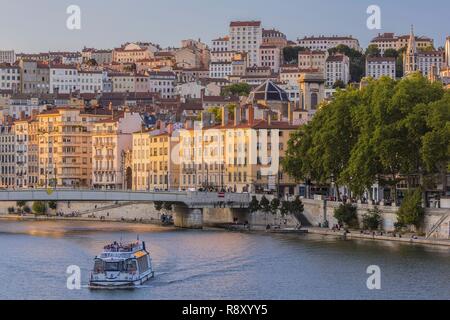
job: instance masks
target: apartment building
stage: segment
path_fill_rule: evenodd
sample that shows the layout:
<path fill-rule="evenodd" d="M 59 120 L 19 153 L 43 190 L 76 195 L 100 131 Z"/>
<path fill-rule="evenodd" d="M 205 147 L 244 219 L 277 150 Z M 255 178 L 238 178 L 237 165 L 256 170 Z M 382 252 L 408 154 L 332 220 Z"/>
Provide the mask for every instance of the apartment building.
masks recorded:
<path fill-rule="evenodd" d="M 220 61 L 222 62 L 211 62 L 209 68 L 209 77 L 212 78 L 218 78 L 227 79 L 232 73 L 232 62 Z"/>
<path fill-rule="evenodd" d="M 78 71 L 78 86 L 81 94 L 82 93 L 98 93 L 103 92 L 103 76 L 104 78 L 103 72 L 99 71 L 89 71 L 85 70 L 87 71 Z"/>
<path fill-rule="evenodd" d="M 10 90 L 14 93 L 19 92 L 21 87 L 21 79 L 20 70 L 19 66 L 6 63 L 2 63 L 1 65 L 0 63 L 0 90 Z"/>
<path fill-rule="evenodd" d="M 317 69 L 325 75 L 326 66 L 326 62 L 329 55 L 328 51 L 315 50 L 311 51 L 305 51 L 299 52 L 298 57 L 298 67 L 301 69 Z"/>
<path fill-rule="evenodd" d="M 287 46 L 288 44 L 287 38 L 285 34 L 275 29 L 263 29 L 262 32 L 262 44 L 265 45 L 271 46 L 275 46 L 281 49 Z"/>
<path fill-rule="evenodd" d="M 49 87 L 49 92 L 54 93 L 56 92 L 65 94 L 74 92 L 79 90 L 79 84 L 78 71 L 75 65 L 56 64 L 52 63 L 54 64 L 50 64 Z"/>
<path fill-rule="evenodd" d="M 113 54 L 112 50 L 101 50 L 90 48 L 84 48 L 81 53 L 81 54 L 83 58 L 83 62 L 86 62 L 90 60 L 95 60 L 98 65 L 107 65 L 112 63 L 113 59 Z"/>
<path fill-rule="evenodd" d="M 251 66 L 255 66 L 259 65 L 259 48 L 262 43 L 262 29 L 260 21 L 232 21 L 229 26 L 230 48 L 231 51 L 244 52 L 248 53 L 249 57 L 249 62 Z"/>
<path fill-rule="evenodd" d="M 252 192 L 273 190 L 283 194 L 295 194 L 295 183 L 282 170 L 278 160 L 283 158 L 289 136 L 297 127 L 285 122 L 274 121 L 269 117 L 265 119 L 254 119 L 254 112 L 253 107 L 249 107 L 245 112 L 237 107 L 234 120 L 230 121 L 224 107 L 222 111 L 222 124 L 209 126 L 203 120 L 190 127 L 180 130 L 180 189 L 185 190 L 203 188 L 214 188 L 240 192 L 248 191 Z"/>
<path fill-rule="evenodd" d="M 20 59 L 19 63 L 21 79 L 21 93 L 27 93 L 36 94 L 49 93 L 50 89 L 50 69 L 48 63 L 44 62 L 29 60 Z"/>
<path fill-rule="evenodd" d="M 329 56 L 326 61 L 326 87 L 332 87 L 338 80 L 343 82 L 346 86 L 350 80 L 350 60 L 346 55 L 338 54 L 337 55 Z"/>
<path fill-rule="evenodd" d="M 282 52 L 279 46 L 268 44 L 262 44 L 259 49 L 259 66 L 262 67 L 270 67 L 270 68 L 274 73 L 278 73 L 280 69 L 280 67 L 282 63 Z"/>
<path fill-rule="evenodd" d="M 142 117 L 137 113 L 132 113 L 127 111 L 111 119 L 101 120 L 93 124 L 92 138 L 92 153 L 93 157 L 92 182 L 94 188 L 99 189 L 115 189 L 119 190 L 125 188 L 124 163 L 124 152 L 132 147 L 132 134 L 140 129 L 142 124 Z"/>
<path fill-rule="evenodd" d="M 16 56 L 14 50 L 0 50 L 0 64 L 5 63 L 10 64 L 14 64 L 16 60 Z"/>
<path fill-rule="evenodd" d="M 154 54 L 149 48 L 135 43 L 130 43 L 118 48 L 113 49 L 112 54 L 112 62 L 123 64 L 128 63 L 135 63 L 140 60 L 153 58 Z"/>
<path fill-rule="evenodd" d="M 449 67 L 450 67 L 450 37 L 449 35 L 446 39 L 445 46 L 445 56 L 446 66 Z"/>
<path fill-rule="evenodd" d="M 312 51 L 316 51 L 318 50 L 322 51 L 326 51 L 339 45 L 345 45 L 355 50 L 361 51 L 361 48 L 358 39 L 356 39 L 351 36 L 339 36 L 335 35 L 331 36 L 326 36 L 322 35 L 320 36 L 311 36 L 302 38 L 297 40 L 298 46 L 306 48 Z"/>
<path fill-rule="evenodd" d="M 0 188 L 14 188 L 16 184 L 16 157 L 16 145 L 15 136 L 11 122 L 7 122 L 0 126 Z"/>
<path fill-rule="evenodd" d="M 396 80 L 396 59 L 387 57 L 366 57 L 366 77 L 371 77 L 375 79 L 379 79 L 380 77 L 385 76 L 389 77 Z"/>
<path fill-rule="evenodd" d="M 173 98 L 175 94 L 176 78 L 176 74 L 171 71 L 152 71 L 148 73 L 149 85 L 149 91 L 155 93 L 159 93 L 161 98 Z"/>
<path fill-rule="evenodd" d="M 45 111 L 38 115 L 37 114 L 38 126 L 39 174 L 39 186 L 45 186 L 68 187 L 90 187 L 92 184 L 92 131 L 95 123 L 101 120 L 110 118 L 111 114 L 99 111 L 93 112 L 88 112 L 76 107 L 61 107 Z"/>
<path fill-rule="evenodd" d="M 212 40 L 212 42 L 211 53 L 216 52 L 223 52 L 230 51 L 230 38 L 227 36 L 219 38 L 215 39 Z"/>
<path fill-rule="evenodd" d="M 393 33 L 382 33 L 384 34 L 379 34 L 371 40 L 370 45 L 376 45 L 380 50 L 382 55 L 387 49 L 391 49 L 398 50 L 407 46 L 410 36 L 408 35 L 402 35 L 398 36 Z M 429 47 L 433 47 L 433 39 L 426 37 L 420 36 L 416 36 L 415 40 L 417 47 L 421 49 Z"/>
<path fill-rule="evenodd" d="M 168 128 L 150 131 L 145 131 L 137 132 L 133 134 L 132 164 L 133 190 L 178 190 L 179 186 L 179 175 L 178 148 L 179 139 L 176 133 L 173 133 L 170 124 Z"/>

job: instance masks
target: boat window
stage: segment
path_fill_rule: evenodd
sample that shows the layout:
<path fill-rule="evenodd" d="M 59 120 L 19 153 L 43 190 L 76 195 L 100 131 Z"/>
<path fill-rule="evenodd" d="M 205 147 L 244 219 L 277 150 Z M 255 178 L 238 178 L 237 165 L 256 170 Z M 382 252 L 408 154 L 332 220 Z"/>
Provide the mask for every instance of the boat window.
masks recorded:
<path fill-rule="evenodd" d="M 104 265 L 102 260 L 98 259 L 96 259 L 94 263 L 94 270 L 95 272 L 100 273 L 104 272 Z"/>
<path fill-rule="evenodd" d="M 126 267 L 126 271 L 130 272 L 134 272 L 137 271 L 137 266 L 136 261 L 132 260 L 128 260 L 127 263 Z"/>
<path fill-rule="evenodd" d="M 120 271 L 121 267 L 119 262 L 109 262 L 105 263 L 105 271 Z"/>

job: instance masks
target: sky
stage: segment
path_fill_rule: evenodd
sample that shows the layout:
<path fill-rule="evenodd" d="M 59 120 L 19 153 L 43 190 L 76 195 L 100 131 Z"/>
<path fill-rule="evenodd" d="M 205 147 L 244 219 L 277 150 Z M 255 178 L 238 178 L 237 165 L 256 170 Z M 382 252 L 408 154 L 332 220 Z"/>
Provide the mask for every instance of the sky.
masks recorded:
<path fill-rule="evenodd" d="M 213 39 L 227 34 L 230 20 L 261 20 L 264 28 L 275 28 L 285 33 L 290 41 L 306 35 L 351 35 L 359 39 L 362 46 L 366 47 L 370 40 L 380 32 L 394 32 L 400 34 L 408 34 L 412 23 L 417 35 L 424 35 L 434 38 L 436 48 L 444 44 L 446 36 L 450 36 L 450 0 L 444 0 L 284 0 L 118 0 L 0 0 L 0 50 L 13 49 L 17 52 L 40 52 L 62 50 L 81 50 L 84 46 L 104 49 L 117 47 L 124 42 L 147 41 L 159 44 L 163 47 L 172 46 L 179 46 L 182 39 L 200 39 L 208 44 Z M 81 30 L 69 30 L 66 26 L 66 21 L 69 16 L 66 12 L 68 5 L 78 5 L 81 10 Z M 381 30 L 369 30 L 365 24 L 369 16 L 366 12 L 369 5 L 378 5 L 381 10 Z"/>

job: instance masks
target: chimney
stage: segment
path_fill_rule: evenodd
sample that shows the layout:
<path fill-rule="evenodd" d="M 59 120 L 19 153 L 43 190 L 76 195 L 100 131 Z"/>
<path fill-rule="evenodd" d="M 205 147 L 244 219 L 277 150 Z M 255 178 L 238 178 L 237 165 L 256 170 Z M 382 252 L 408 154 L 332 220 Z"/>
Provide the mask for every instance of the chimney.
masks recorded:
<path fill-rule="evenodd" d="M 247 120 L 249 125 L 253 125 L 254 123 L 255 114 L 254 116 L 255 111 L 253 105 L 250 105 L 247 110 L 248 116 L 247 115 Z"/>
<path fill-rule="evenodd" d="M 241 108 L 240 106 L 236 106 L 235 108 L 234 125 L 237 126 L 241 123 Z"/>
<path fill-rule="evenodd" d="M 228 124 L 228 116 L 229 114 L 227 106 L 223 106 L 221 109 L 222 113 L 222 126 L 227 126 Z"/>
<path fill-rule="evenodd" d="M 174 128 L 173 123 L 169 123 L 167 126 L 167 132 L 169 135 L 170 136 L 172 135 L 173 131 Z"/>
<path fill-rule="evenodd" d="M 291 126 L 293 123 L 293 107 L 291 102 L 289 102 L 288 105 L 288 122 Z M 295 104 L 294 102 L 294 106 L 295 108 Z"/>

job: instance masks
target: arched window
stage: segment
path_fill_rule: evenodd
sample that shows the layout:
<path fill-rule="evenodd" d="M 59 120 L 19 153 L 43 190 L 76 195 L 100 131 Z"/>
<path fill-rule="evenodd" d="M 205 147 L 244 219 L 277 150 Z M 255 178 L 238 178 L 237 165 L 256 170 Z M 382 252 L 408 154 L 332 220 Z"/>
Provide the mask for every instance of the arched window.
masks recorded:
<path fill-rule="evenodd" d="M 317 93 L 311 93 L 311 110 L 315 110 L 318 103 L 318 97 Z"/>

